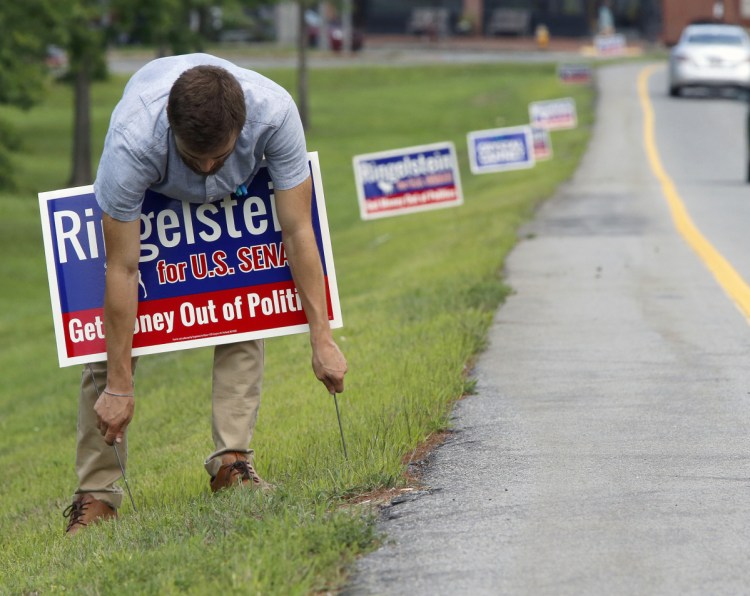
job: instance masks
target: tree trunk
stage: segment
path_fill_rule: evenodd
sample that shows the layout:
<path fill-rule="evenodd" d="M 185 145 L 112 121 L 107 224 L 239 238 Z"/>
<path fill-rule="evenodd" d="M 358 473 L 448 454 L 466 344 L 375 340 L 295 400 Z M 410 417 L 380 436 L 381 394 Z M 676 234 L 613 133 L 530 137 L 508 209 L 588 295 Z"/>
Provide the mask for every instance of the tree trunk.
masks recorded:
<path fill-rule="evenodd" d="M 305 4 L 304 0 L 299 0 L 297 4 L 299 9 L 298 30 L 298 61 L 297 78 L 298 82 L 297 89 L 298 93 L 297 104 L 303 126 L 307 130 L 309 126 L 308 95 L 308 75 L 307 52 L 308 41 L 307 28 L 305 18 Z"/>
<path fill-rule="evenodd" d="M 91 133 L 90 110 L 91 62 L 88 55 L 82 59 L 80 66 L 75 74 L 74 89 L 73 153 L 70 186 L 78 186 L 93 184 L 91 161 Z"/>

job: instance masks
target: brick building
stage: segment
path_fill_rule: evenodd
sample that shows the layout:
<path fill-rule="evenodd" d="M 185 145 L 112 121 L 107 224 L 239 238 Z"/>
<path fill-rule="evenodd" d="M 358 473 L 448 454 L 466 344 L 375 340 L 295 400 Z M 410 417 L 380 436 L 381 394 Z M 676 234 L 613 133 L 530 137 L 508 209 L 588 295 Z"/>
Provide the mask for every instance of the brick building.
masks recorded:
<path fill-rule="evenodd" d="M 447 12 L 448 34 L 455 34 L 462 30 L 461 24 L 470 24 L 470 34 L 486 35 L 493 13 L 498 9 L 517 9 L 529 12 L 528 34 L 532 34 L 537 25 L 544 24 L 552 35 L 576 37 L 591 36 L 596 30 L 597 17 L 600 0 L 355 0 L 360 23 L 365 32 L 383 34 L 407 34 L 410 15 L 418 8 L 437 8 Z M 740 24 L 750 28 L 750 0 L 610 0 L 617 30 L 629 36 L 671 44 L 675 43 L 685 25 L 696 20 L 714 19 L 725 22 Z"/>
<path fill-rule="evenodd" d="M 750 29 L 750 0 L 662 0 L 662 41 L 670 45 L 676 43 L 683 28 L 689 23 L 699 20 L 714 20 L 734 24 L 739 24 Z"/>
<path fill-rule="evenodd" d="M 527 11 L 529 15 L 529 35 L 540 24 L 544 24 L 552 35 L 571 37 L 589 36 L 595 31 L 600 0 L 377 0 L 358 0 L 366 31 L 372 33 L 398 34 L 408 32 L 407 24 L 413 11 L 418 8 L 429 7 L 447 11 L 451 34 L 459 30 L 458 24 L 463 20 L 471 23 L 471 33 L 481 35 L 486 34 L 494 12 L 499 9 L 514 9 Z M 616 22 L 620 31 L 642 37 L 659 38 L 661 18 L 660 14 L 662 0 L 610 0 Z"/>

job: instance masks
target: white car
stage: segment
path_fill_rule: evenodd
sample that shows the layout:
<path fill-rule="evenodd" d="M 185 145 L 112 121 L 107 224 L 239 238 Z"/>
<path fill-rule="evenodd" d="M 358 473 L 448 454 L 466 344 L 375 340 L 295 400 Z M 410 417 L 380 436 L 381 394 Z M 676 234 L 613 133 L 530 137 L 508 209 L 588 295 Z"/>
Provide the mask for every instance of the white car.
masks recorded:
<path fill-rule="evenodd" d="M 682 88 L 689 87 L 733 87 L 743 89 L 750 89 L 750 36 L 741 26 L 720 24 L 692 24 L 684 29 L 678 42 L 671 50 L 669 60 L 669 94 L 674 97 L 679 96 Z"/>

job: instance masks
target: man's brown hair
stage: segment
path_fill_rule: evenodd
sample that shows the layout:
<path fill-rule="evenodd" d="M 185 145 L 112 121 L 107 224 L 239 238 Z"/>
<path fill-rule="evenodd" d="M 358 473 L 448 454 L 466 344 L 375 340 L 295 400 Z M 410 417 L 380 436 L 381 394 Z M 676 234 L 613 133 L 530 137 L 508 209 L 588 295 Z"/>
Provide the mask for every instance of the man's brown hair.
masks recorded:
<path fill-rule="evenodd" d="M 224 68 L 210 65 L 200 65 L 184 71 L 175 82 L 170 91 L 167 108 L 169 123 L 173 132 L 188 149 L 200 153 L 213 150 L 224 145 L 235 134 L 239 134 L 244 126 L 246 118 L 245 98 L 242 88 L 236 78 Z"/>

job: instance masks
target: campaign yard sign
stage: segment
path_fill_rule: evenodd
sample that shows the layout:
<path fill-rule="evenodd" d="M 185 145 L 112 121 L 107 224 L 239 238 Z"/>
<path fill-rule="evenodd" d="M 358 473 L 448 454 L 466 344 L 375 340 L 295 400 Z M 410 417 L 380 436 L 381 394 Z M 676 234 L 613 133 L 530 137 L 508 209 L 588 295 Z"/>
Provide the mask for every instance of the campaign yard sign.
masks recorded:
<path fill-rule="evenodd" d="M 143 355 L 303 332 L 309 329 L 287 261 L 276 211 L 274 189 L 266 166 L 247 185 L 247 193 L 229 195 L 216 203 L 192 204 L 147 191 L 141 215 L 141 249 L 139 269 L 139 301 L 133 341 L 133 355 Z M 103 307 L 106 268 L 101 216 L 92 185 L 38 194 L 53 316 L 60 367 L 106 359 Z M 343 326 L 317 152 L 308 154 L 313 183 L 312 221 L 325 278 L 329 318 L 332 328 Z"/>
<path fill-rule="evenodd" d="M 552 158 L 553 154 L 550 132 L 546 128 L 532 127 L 533 147 L 534 157 L 536 161 L 544 161 Z"/>
<path fill-rule="evenodd" d="M 593 70 L 591 66 L 587 64 L 559 64 L 557 70 L 559 80 L 564 83 L 573 84 L 586 84 L 591 82 L 593 77 Z"/>
<path fill-rule="evenodd" d="M 627 41 L 624 35 L 620 34 L 614 34 L 612 35 L 598 35 L 594 37 L 594 45 L 596 56 L 611 57 L 621 56 L 625 54 L 627 45 Z"/>
<path fill-rule="evenodd" d="M 367 220 L 440 208 L 452 207 L 464 204 L 454 143 L 443 142 L 355 156 L 353 162 L 361 219 Z"/>
<path fill-rule="evenodd" d="M 532 168 L 535 164 L 532 130 L 529 126 L 510 127 L 470 132 L 467 137 L 471 171 L 475 174 L 487 173 L 528 168 Z"/>
<path fill-rule="evenodd" d="M 556 130 L 577 128 L 577 114 L 575 101 L 572 97 L 564 98 L 542 101 L 531 102 L 529 105 L 529 117 L 531 126 L 536 127 L 545 128 L 548 130 Z"/>

